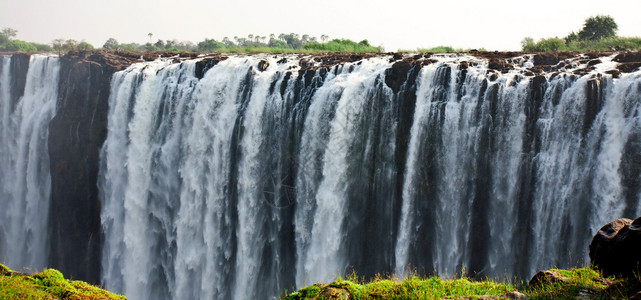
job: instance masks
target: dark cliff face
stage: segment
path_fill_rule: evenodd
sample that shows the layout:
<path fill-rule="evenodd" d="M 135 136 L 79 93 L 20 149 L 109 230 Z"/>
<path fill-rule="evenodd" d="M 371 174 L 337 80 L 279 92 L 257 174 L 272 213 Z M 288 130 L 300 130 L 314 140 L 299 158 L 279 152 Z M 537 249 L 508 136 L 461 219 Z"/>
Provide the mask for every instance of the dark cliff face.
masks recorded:
<path fill-rule="evenodd" d="M 26 82 L 27 73 L 29 68 L 30 56 L 25 54 L 16 54 L 12 56 L 10 69 L 11 79 L 11 88 L 10 93 L 11 97 L 10 101 L 14 109 L 15 107 L 21 97 L 23 96 Z"/>
<path fill-rule="evenodd" d="M 56 115 L 49 125 L 49 139 L 48 144 L 51 164 L 52 186 L 49 225 L 50 246 L 49 265 L 74 278 L 82 279 L 95 284 L 100 282 L 100 262 L 101 240 L 100 205 L 96 183 L 99 169 L 99 152 L 107 134 L 108 99 L 112 74 L 128 66 L 132 61 L 126 58 L 103 53 L 82 52 L 84 53 L 71 53 L 61 58 L 59 89 Z"/>

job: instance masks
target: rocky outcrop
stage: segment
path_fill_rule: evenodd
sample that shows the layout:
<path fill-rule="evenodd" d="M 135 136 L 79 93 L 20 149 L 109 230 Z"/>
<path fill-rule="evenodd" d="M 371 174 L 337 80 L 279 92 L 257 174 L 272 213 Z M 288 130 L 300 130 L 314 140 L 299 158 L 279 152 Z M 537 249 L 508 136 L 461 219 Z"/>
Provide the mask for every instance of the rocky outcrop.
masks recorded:
<path fill-rule="evenodd" d="M 605 276 L 616 275 L 633 276 L 641 271 L 641 217 L 634 220 L 623 218 L 614 221 L 602 227 L 594 237 L 589 247 L 589 254 L 592 265 L 602 271 Z"/>
<path fill-rule="evenodd" d="M 49 149 L 52 186 L 49 225 L 50 246 L 49 265 L 60 270 L 73 278 L 79 278 L 94 284 L 100 283 L 100 268 L 101 236 L 100 207 L 97 183 L 99 164 L 99 153 L 107 134 L 108 101 L 112 74 L 130 65 L 135 60 L 107 52 L 73 52 L 61 57 L 59 89 L 56 114 L 49 126 Z"/>

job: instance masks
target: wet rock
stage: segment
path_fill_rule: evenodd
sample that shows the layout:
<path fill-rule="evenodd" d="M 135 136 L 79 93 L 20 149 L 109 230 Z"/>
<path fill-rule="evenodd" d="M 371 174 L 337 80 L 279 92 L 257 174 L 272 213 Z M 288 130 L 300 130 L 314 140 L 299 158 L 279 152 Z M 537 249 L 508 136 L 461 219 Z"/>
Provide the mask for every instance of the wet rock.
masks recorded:
<path fill-rule="evenodd" d="M 589 61 L 588 62 L 588 66 L 593 66 L 601 63 L 603 62 L 599 59 L 594 59 Z"/>
<path fill-rule="evenodd" d="M 613 60 L 613 61 L 621 63 L 632 62 L 641 62 L 641 51 L 637 51 L 639 52 L 623 52 L 618 54 Z"/>
<path fill-rule="evenodd" d="M 629 298 L 629 300 L 641 300 L 641 291 L 638 292 Z"/>
<path fill-rule="evenodd" d="M 623 73 L 630 73 L 635 71 L 641 67 L 641 62 L 631 62 L 629 63 L 620 63 L 617 67 L 617 69 Z"/>
<path fill-rule="evenodd" d="M 542 65 L 555 65 L 559 63 L 560 61 L 576 56 L 576 54 L 571 52 L 561 52 L 557 53 L 539 53 L 533 56 L 533 62 L 535 66 Z"/>
<path fill-rule="evenodd" d="M 514 69 L 513 65 L 502 59 L 499 59 L 493 58 L 488 61 L 488 68 L 490 69 L 499 71 L 503 73 L 507 73 L 510 70 Z"/>
<path fill-rule="evenodd" d="M 260 72 L 262 72 L 266 70 L 269 66 L 269 62 L 265 60 L 261 60 L 258 64 L 257 67 Z"/>
<path fill-rule="evenodd" d="M 629 219 L 625 218 L 618 219 L 602 227 L 597 233 L 592 240 L 589 247 L 589 255 L 593 266 L 602 271 L 605 276 L 619 275 L 626 276 L 633 276 L 641 270 L 641 217 L 633 221 Z"/>
<path fill-rule="evenodd" d="M 216 56 L 214 57 L 210 57 L 200 60 L 196 62 L 195 71 L 195 75 L 198 79 L 202 79 L 207 71 L 213 67 L 218 63 L 223 60 L 227 59 L 227 57 L 221 56 Z"/>
<path fill-rule="evenodd" d="M 311 62 L 307 59 L 301 59 L 299 62 L 299 66 L 303 68 L 308 68 L 312 66 L 313 66 L 313 62 Z"/>
<path fill-rule="evenodd" d="M 386 85 L 392 89 L 396 93 L 399 91 L 401 86 L 405 81 L 409 70 L 416 65 L 414 62 L 404 60 L 399 62 L 394 63 L 390 69 L 386 71 L 385 81 Z"/>
<path fill-rule="evenodd" d="M 604 73 L 609 74 L 614 78 L 619 78 L 621 73 L 619 70 L 615 69 L 611 70 L 609 70 Z"/>

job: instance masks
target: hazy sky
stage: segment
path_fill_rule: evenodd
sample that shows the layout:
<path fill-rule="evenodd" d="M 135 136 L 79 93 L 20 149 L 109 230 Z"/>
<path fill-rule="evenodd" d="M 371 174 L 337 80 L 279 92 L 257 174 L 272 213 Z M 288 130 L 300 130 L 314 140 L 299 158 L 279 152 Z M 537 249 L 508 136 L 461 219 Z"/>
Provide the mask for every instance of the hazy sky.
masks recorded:
<path fill-rule="evenodd" d="M 448 45 L 458 48 L 485 48 L 489 50 L 518 50 L 522 39 L 528 35 L 536 40 L 543 37 L 564 36 L 571 31 L 578 31 L 587 17 L 600 14 L 611 15 L 619 26 L 619 36 L 641 36 L 641 0 L 606 1 L 600 0 L 547 0 L 529 1 L 507 0 L 486 1 L 472 0 L 421 1 L 397 0 L 260 0 L 233 0 L 225 1 L 185 0 L 181 1 L 155 0 L 0 0 L 0 28 L 9 27 L 19 30 L 16 38 L 32 42 L 49 43 L 56 38 L 84 40 L 99 48 L 110 36 L 122 43 L 127 42 L 145 43 L 149 41 L 147 33 L 153 33 L 153 40 L 189 40 L 196 43 L 206 38 L 221 39 L 226 36 L 264 35 L 294 32 L 319 37 L 322 33 L 334 38 L 349 38 L 357 41 L 367 38 L 371 44 L 384 46 L 387 51 Z"/>

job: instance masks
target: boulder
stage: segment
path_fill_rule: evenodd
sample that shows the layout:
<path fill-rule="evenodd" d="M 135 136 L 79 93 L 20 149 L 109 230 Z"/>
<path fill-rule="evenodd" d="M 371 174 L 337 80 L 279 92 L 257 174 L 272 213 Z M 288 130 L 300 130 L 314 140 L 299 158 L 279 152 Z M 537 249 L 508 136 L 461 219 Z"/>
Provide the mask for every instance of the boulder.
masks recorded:
<path fill-rule="evenodd" d="M 258 64 L 258 70 L 262 72 L 266 70 L 269 66 L 269 62 L 265 60 L 261 60 Z"/>
<path fill-rule="evenodd" d="M 633 276 L 641 270 L 640 266 L 641 262 L 641 217 L 633 221 L 625 218 L 618 219 L 602 227 L 594 237 L 589 247 L 589 254 L 592 265 L 603 272 L 605 276 L 617 275 L 626 276 Z"/>
<path fill-rule="evenodd" d="M 350 293 L 346 290 L 341 288 L 331 287 L 328 286 L 323 289 L 317 297 L 316 299 L 337 300 L 349 300 L 350 298 Z"/>
<path fill-rule="evenodd" d="M 529 282 L 529 287 L 536 287 L 544 285 L 557 283 L 562 282 L 569 280 L 569 279 L 558 272 L 553 270 L 545 270 L 537 272 Z"/>
<path fill-rule="evenodd" d="M 488 69 L 490 69 L 500 71 L 503 73 L 507 73 L 510 70 L 514 69 L 513 65 L 506 61 L 501 59 L 500 59 L 493 58 L 488 61 Z"/>

